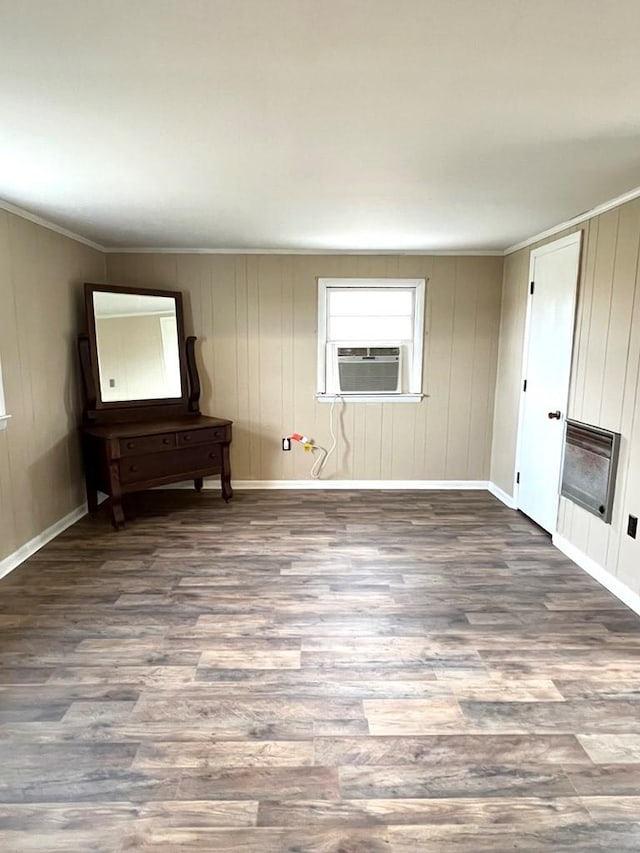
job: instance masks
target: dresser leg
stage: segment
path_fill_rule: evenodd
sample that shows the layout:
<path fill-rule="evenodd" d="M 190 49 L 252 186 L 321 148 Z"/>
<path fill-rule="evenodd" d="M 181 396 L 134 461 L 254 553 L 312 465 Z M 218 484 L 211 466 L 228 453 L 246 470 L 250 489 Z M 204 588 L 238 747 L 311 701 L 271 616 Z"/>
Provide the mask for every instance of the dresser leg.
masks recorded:
<path fill-rule="evenodd" d="M 233 491 L 231 485 L 231 472 L 230 467 L 229 444 L 222 444 L 222 459 L 221 482 L 221 490 L 223 499 L 227 502 L 233 497 Z"/>
<path fill-rule="evenodd" d="M 199 478 L 195 478 L 194 481 L 194 487 L 197 492 L 201 492 L 203 487 L 203 478 L 201 477 Z"/>
<path fill-rule="evenodd" d="M 123 527 L 125 523 L 124 513 L 122 507 L 122 494 L 118 463 L 116 459 L 112 459 L 109 468 L 110 506 L 113 526 L 117 530 Z"/>
<path fill-rule="evenodd" d="M 125 519 L 121 501 L 121 498 L 111 497 L 111 512 L 113 525 L 116 530 L 121 529 L 125 523 Z"/>

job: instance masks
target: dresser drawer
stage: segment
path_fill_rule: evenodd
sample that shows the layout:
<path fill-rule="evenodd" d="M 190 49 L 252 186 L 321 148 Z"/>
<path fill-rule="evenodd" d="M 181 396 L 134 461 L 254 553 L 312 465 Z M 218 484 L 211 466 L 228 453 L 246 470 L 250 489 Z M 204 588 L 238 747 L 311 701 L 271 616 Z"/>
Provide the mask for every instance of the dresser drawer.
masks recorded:
<path fill-rule="evenodd" d="M 167 434 L 145 435 L 119 439 L 120 451 L 121 456 L 130 456 L 170 449 L 176 447 L 176 437 L 175 433 L 165 433 Z"/>
<path fill-rule="evenodd" d="M 221 448 L 216 446 L 175 449 L 170 453 L 156 453 L 121 460 L 119 464 L 121 483 L 125 484 L 148 481 L 153 479 L 177 475 L 184 473 L 185 479 L 189 479 L 188 475 L 194 472 L 207 470 L 211 473 L 215 473 L 220 470 L 222 459 Z"/>
<path fill-rule="evenodd" d="M 181 431 L 177 434 L 178 446 L 183 447 L 211 442 L 220 442 L 225 440 L 225 426 L 220 427 L 210 427 L 202 429 Z"/>

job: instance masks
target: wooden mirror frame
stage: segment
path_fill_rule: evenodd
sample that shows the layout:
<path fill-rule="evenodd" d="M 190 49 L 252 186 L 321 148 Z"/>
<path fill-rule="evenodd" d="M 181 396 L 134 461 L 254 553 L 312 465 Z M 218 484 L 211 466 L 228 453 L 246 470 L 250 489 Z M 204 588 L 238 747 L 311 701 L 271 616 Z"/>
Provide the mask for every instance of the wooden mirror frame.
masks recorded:
<path fill-rule="evenodd" d="M 81 368 L 85 423 L 114 423 L 199 413 L 200 384 L 195 359 L 195 337 L 185 338 L 182 292 L 145 288 L 127 287 L 103 284 L 84 283 L 86 326 L 87 332 L 79 336 L 78 343 Z M 94 305 L 94 296 L 96 292 L 118 293 L 135 295 L 168 297 L 175 300 L 179 359 L 180 359 L 181 397 L 147 399 L 104 402 L 101 397 Z"/>

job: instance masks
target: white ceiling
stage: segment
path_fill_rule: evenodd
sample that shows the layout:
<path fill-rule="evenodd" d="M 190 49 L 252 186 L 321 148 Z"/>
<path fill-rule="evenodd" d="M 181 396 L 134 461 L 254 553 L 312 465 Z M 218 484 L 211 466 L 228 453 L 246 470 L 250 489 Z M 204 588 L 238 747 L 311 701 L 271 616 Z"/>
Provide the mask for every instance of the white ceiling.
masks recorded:
<path fill-rule="evenodd" d="M 317 250 L 412 250 L 501 249 L 640 185 L 640 0 L 0 0 L 0 198 L 107 246 Z"/>

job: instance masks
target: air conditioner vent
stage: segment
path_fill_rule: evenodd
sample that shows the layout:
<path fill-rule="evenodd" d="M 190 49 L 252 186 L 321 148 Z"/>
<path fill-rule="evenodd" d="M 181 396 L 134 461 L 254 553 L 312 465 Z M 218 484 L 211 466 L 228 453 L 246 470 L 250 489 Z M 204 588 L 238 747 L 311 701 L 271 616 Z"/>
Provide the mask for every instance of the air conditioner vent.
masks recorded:
<path fill-rule="evenodd" d="M 337 347 L 337 353 L 338 357 L 354 357 L 358 356 L 361 357 L 369 355 L 369 349 L 366 347 Z"/>
<path fill-rule="evenodd" d="M 341 393 L 398 393 L 400 381 L 400 347 L 337 347 L 337 354 L 339 387 Z"/>
<path fill-rule="evenodd" d="M 400 356 L 400 347 L 343 347 L 339 346 L 337 350 L 338 357 L 357 356 L 367 357 L 384 356 Z"/>

